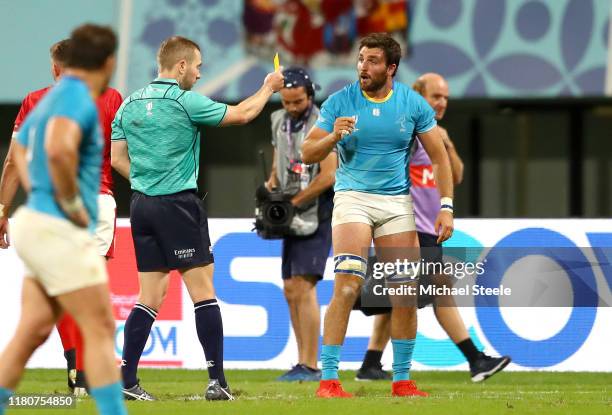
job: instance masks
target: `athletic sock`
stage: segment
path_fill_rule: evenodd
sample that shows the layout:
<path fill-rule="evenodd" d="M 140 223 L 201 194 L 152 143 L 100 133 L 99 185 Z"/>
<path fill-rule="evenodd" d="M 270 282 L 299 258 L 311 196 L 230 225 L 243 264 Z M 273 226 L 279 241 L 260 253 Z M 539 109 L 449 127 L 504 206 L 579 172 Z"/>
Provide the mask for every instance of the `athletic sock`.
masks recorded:
<path fill-rule="evenodd" d="M 75 325 L 73 336 L 76 354 L 75 367 L 77 371 L 84 371 L 84 351 L 83 340 L 80 329 Z"/>
<path fill-rule="evenodd" d="M 76 352 L 75 348 L 64 351 L 64 356 L 66 360 L 67 368 L 67 373 L 69 379 L 70 377 L 70 373 L 72 370 L 76 370 Z"/>
<path fill-rule="evenodd" d="M 368 349 L 363 359 L 362 368 L 377 368 L 382 366 L 381 362 L 383 351 Z"/>
<path fill-rule="evenodd" d="M 0 415 L 4 415 L 6 405 L 9 399 L 13 394 L 14 393 L 12 390 L 2 387 L 0 387 Z"/>
<path fill-rule="evenodd" d="M 393 363 L 392 367 L 393 371 L 393 382 L 405 380 L 410 380 L 409 372 L 411 365 L 412 356 L 415 343 L 415 339 L 392 339 L 393 357 Z"/>
<path fill-rule="evenodd" d="M 85 373 L 86 372 L 77 370 L 76 378 L 75 387 L 84 388 L 88 389 L 87 381 L 86 378 Z"/>
<path fill-rule="evenodd" d="M 339 363 L 340 359 L 341 345 L 322 345 L 321 353 L 322 375 L 321 380 L 338 380 L 338 371 Z"/>
<path fill-rule="evenodd" d="M 125 323 L 124 330 L 124 343 L 122 357 L 121 369 L 124 387 L 127 389 L 135 386 L 138 382 L 136 375 L 139 361 L 150 333 L 151 328 L 157 316 L 157 312 L 151 308 L 141 303 L 136 303 Z"/>
<path fill-rule="evenodd" d="M 120 382 L 117 382 L 112 384 L 101 387 L 93 388 L 91 390 L 91 395 L 94 399 L 100 415 L 127 415 L 127 410 L 125 405 Z"/>
<path fill-rule="evenodd" d="M 470 337 L 456 344 L 465 357 L 469 363 L 472 363 L 480 357 L 481 353 L 476 347 Z"/>
<path fill-rule="evenodd" d="M 198 337 L 204 351 L 208 370 L 209 378 L 218 380 L 221 386 L 225 388 L 227 385 L 223 369 L 223 324 L 220 309 L 216 299 L 209 299 L 194 304 L 195 320 Z"/>

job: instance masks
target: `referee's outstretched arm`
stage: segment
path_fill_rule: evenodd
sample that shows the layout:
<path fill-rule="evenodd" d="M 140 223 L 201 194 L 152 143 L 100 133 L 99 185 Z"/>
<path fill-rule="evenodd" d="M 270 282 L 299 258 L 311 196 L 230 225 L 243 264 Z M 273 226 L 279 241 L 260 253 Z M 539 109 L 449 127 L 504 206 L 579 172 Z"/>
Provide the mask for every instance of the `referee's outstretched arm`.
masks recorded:
<path fill-rule="evenodd" d="M 220 124 L 220 126 L 238 125 L 247 124 L 259 114 L 272 95 L 284 87 L 284 77 L 281 70 L 268 74 L 265 79 L 260 89 L 253 95 L 247 98 L 235 106 L 228 105 L 226 114 Z"/>

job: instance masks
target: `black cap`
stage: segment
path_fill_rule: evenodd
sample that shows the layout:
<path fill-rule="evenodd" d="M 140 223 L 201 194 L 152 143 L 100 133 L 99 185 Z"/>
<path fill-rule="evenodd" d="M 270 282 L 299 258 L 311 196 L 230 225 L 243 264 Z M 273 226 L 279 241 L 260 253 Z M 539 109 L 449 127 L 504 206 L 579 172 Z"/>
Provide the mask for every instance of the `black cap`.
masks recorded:
<path fill-rule="evenodd" d="M 320 86 L 314 83 L 307 72 L 303 68 L 299 67 L 291 67 L 283 71 L 284 81 L 284 87 L 289 88 L 305 87 L 308 96 L 314 96 L 314 90 L 320 90 Z"/>

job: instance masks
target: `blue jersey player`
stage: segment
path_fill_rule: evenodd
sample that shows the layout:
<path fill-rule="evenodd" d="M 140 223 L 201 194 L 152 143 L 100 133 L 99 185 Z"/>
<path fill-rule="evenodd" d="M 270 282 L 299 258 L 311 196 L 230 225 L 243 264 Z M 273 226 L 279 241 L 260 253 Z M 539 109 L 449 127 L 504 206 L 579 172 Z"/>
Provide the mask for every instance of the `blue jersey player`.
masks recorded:
<path fill-rule="evenodd" d="M 323 345 L 321 354 L 322 378 L 316 395 L 323 398 L 352 397 L 340 385 L 337 374 L 340 357 L 340 351 L 346 332 L 350 312 L 363 284 L 367 262 L 366 253 L 373 239 L 379 260 L 390 263 L 399 260 L 418 261 L 418 242 L 407 171 L 412 138 L 416 133 L 436 168 L 442 208 L 435 224 L 439 242 L 448 239 L 453 231 L 452 198 L 452 179 L 449 161 L 435 119 L 435 113 L 425 100 L 409 87 L 393 80 L 401 55 L 400 45 L 387 34 L 372 34 L 361 40 L 357 67 L 359 80 L 330 96 L 323 105 L 319 119 L 309 134 L 302 148 L 304 163 L 319 162 L 336 147 L 338 151 L 339 165 L 337 170 L 332 225 L 335 271 L 335 284 L 333 296 L 325 315 Z M 411 295 L 392 297 L 391 333 L 393 348 L 393 376 L 392 395 L 397 396 L 427 396 L 408 378 L 416 332 L 416 303 Z M 388 276 L 398 288 L 415 286 L 408 269 L 396 267 Z"/>
<path fill-rule="evenodd" d="M 21 318 L 15 334 L 0 357 L 0 415 L 22 376 L 25 365 L 32 354 L 47 338 L 63 310 L 74 316 L 86 346 L 84 359 L 91 393 L 101 414 L 126 415 L 114 353 L 114 324 L 104 261 L 98 254 L 93 236 L 98 214 L 97 205 L 103 145 L 94 99 L 106 89 L 115 65 L 116 36 L 110 28 L 93 25 L 82 25 L 71 33 L 64 75 L 39 103 L 26 119 L 19 131 L 15 145 L 15 160 L 24 188 L 29 192 L 27 204 L 16 213 L 13 234 L 15 249 L 27 268 L 23 286 Z"/>

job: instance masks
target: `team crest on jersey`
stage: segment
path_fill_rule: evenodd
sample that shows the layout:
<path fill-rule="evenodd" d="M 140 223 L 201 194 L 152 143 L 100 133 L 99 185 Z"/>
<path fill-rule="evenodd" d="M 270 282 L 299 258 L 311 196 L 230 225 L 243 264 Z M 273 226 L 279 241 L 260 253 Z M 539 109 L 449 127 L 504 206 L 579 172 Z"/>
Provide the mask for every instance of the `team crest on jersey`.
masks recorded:
<path fill-rule="evenodd" d="M 406 116 L 403 114 L 397 119 L 396 124 L 399 124 L 400 128 L 399 132 L 404 132 L 407 130 L 406 127 Z"/>

